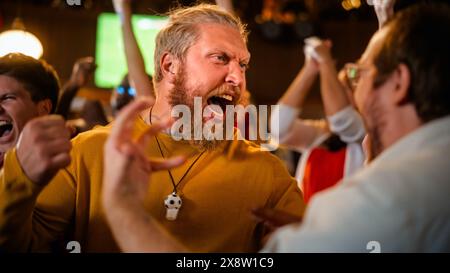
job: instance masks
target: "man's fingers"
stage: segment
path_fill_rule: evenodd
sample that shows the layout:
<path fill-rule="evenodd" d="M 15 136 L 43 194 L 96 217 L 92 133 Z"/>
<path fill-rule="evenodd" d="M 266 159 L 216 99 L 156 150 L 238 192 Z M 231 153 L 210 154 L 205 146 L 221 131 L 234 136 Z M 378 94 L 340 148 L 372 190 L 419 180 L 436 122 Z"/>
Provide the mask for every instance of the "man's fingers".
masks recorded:
<path fill-rule="evenodd" d="M 274 211 L 263 208 L 256 208 L 251 210 L 253 216 L 257 218 L 258 220 L 263 221 L 271 220 L 273 217 L 273 212 Z"/>
<path fill-rule="evenodd" d="M 282 226 L 288 224 L 299 222 L 301 221 L 301 218 L 295 215 L 287 213 L 283 211 L 276 210 L 263 208 L 257 208 L 252 210 L 252 214 L 259 220 L 266 222 L 265 224 L 269 226 L 273 226 L 277 227 Z"/>
<path fill-rule="evenodd" d="M 134 142 L 130 141 L 130 142 L 117 143 L 117 149 L 121 154 L 129 158 L 130 159 L 142 161 L 144 165 L 146 165 L 148 161 L 148 157 L 145 153 L 145 150 L 137 146 Z"/>
<path fill-rule="evenodd" d="M 126 156 L 130 159 L 137 160 L 141 162 L 141 166 L 143 166 L 148 172 L 155 171 L 165 170 L 177 167 L 183 164 L 186 160 L 186 156 L 177 156 L 167 159 L 159 158 L 155 158 L 149 159 L 142 148 L 134 143 L 130 142 L 126 142 L 119 145 L 118 148 L 122 154 Z"/>
<path fill-rule="evenodd" d="M 69 153 L 65 153 L 63 152 L 52 157 L 51 160 L 52 168 L 56 170 L 67 167 L 70 164 L 71 160 Z"/>
<path fill-rule="evenodd" d="M 38 142 L 46 142 L 51 141 L 57 139 L 62 139 L 66 138 L 69 141 L 70 135 L 65 126 L 65 121 L 61 116 L 57 115 L 49 115 L 35 118 L 29 121 L 25 126 L 19 136 L 17 144 L 18 148 L 22 146 L 23 142 L 28 143 L 32 142 L 36 144 Z"/>
<path fill-rule="evenodd" d="M 60 125 L 49 127 L 44 130 L 43 130 L 42 134 L 45 135 L 46 139 L 51 140 L 64 138 L 62 139 L 70 139 L 71 135 L 71 133 L 70 131 L 64 123 L 63 123 Z"/>
<path fill-rule="evenodd" d="M 161 131 L 169 127 L 170 127 L 173 122 L 171 119 L 162 122 L 154 123 L 142 134 L 141 135 L 137 141 L 142 148 L 145 148 L 151 138 Z"/>
<path fill-rule="evenodd" d="M 263 208 L 259 209 L 253 209 L 252 211 L 252 215 L 255 219 L 256 221 L 260 222 L 264 223 L 263 224 L 269 231 L 270 232 L 274 231 L 277 227 L 272 221 L 272 218 L 267 214 L 270 214 L 270 212 L 266 212 L 265 209 L 261 209 Z"/>
<path fill-rule="evenodd" d="M 55 155 L 61 153 L 68 153 L 71 151 L 72 145 L 70 141 L 66 139 L 55 139 L 47 142 L 44 148 L 45 150 L 42 151 L 43 154 L 51 155 Z"/>
<path fill-rule="evenodd" d="M 140 162 L 140 164 L 146 171 L 151 172 L 152 170 L 151 162 L 149 161 L 148 156 L 144 153 L 145 150 L 137 146 L 135 143 L 131 142 L 125 142 L 118 145 L 118 149 L 122 155 L 126 156 L 128 162 L 131 162 L 131 160 L 136 160 Z"/>
<path fill-rule="evenodd" d="M 181 165 L 185 162 L 186 158 L 183 156 L 177 156 L 165 160 L 157 159 L 152 159 L 148 161 L 153 171 L 157 171 L 166 170 L 177 167 Z"/>
<path fill-rule="evenodd" d="M 77 132 L 77 130 L 74 124 L 71 124 L 66 122 L 66 125 L 65 126 L 70 135 L 70 137 L 74 136 Z"/>
<path fill-rule="evenodd" d="M 272 232 L 276 230 L 279 226 L 275 226 L 272 222 L 266 221 L 263 222 L 263 223 L 266 228 L 267 228 L 269 232 Z"/>
<path fill-rule="evenodd" d="M 29 127 L 32 126 L 36 126 L 43 129 L 60 126 L 62 127 L 65 126 L 65 122 L 61 115 L 46 115 L 48 116 L 43 116 L 32 119 L 29 123 L 25 125 Z"/>
<path fill-rule="evenodd" d="M 131 130 L 136 118 L 141 111 L 151 106 L 150 101 L 143 99 L 137 99 L 124 107 L 119 114 L 115 121 L 110 135 L 110 139 L 115 143 L 118 141 L 121 142 L 122 140 L 131 138 Z"/>
<path fill-rule="evenodd" d="M 85 63 L 92 63 L 94 62 L 94 58 L 91 56 L 86 56 L 88 57 L 84 57 L 77 60 L 76 63 L 82 64 Z"/>

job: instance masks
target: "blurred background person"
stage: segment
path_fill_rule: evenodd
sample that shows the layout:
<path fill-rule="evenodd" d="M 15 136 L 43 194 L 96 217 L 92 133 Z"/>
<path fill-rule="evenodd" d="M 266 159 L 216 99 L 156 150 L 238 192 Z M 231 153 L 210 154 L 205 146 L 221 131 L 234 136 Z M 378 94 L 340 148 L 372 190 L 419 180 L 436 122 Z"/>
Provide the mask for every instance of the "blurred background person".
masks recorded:
<path fill-rule="evenodd" d="M 334 185 L 345 176 L 353 174 L 357 169 L 363 165 L 364 159 L 361 143 L 365 134 L 364 125 L 361 118 L 352 105 L 351 94 L 339 80 L 333 59 L 331 55 L 331 41 L 319 41 L 313 49 L 315 53 L 314 57 L 307 55 L 304 66 L 278 103 L 280 110 L 273 113 L 271 119 L 271 127 L 273 132 L 279 135 L 280 143 L 294 149 L 302 154 L 296 173 L 296 178 L 304 194 L 306 203 L 316 193 Z M 325 112 L 329 120 L 302 120 L 297 117 L 312 86 L 320 71 L 321 91 Z M 305 54 L 309 54 L 305 49 Z"/>

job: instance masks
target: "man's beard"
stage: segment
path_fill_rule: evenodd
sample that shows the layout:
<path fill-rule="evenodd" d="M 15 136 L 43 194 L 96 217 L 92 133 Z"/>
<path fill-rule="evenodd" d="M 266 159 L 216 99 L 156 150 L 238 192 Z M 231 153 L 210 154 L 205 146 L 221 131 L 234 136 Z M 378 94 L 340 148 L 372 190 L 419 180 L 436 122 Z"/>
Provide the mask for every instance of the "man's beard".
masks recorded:
<path fill-rule="evenodd" d="M 362 116 L 367 129 L 367 134 L 368 132 L 370 142 L 369 146 L 370 150 L 369 153 L 371 156 L 370 160 L 375 159 L 378 155 L 382 153 L 384 149 L 384 146 L 381 139 L 381 135 L 385 124 L 384 119 L 384 111 L 378 102 L 378 98 L 374 95 L 367 104 L 366 111 L 364 111 L 368 114 Z M 371 92 L 377 92 L 376 90 Z"/>
<path fill-rule="evenodd" d="M 169 103 L 172 108 L 178 105 L 185 105 L 190 108 L 191 114 L 191 137 L 190 143 L 194 146 L 201 150 L 213 150 L 223 143 L 228 141 L 223 136 L 221 140 L 214 138 L 210 140 L 206 140 L 202 134 L 202 140 L 196 140 L 194 137 L 194 132 L 197 131 L 203 132 L 203 121 L 195 123 L 194 120 L 195 117 L 194 112 L 194 98 L 196 94 L 200 94 L 197 89 L 190 93 L 193 95 L 188 95 L 186 84 L 187 75 L 184 69 L 180 69 L 178 75 L 175 80 L 174 84 L 174 88 L 169 92 L 168 99 Z M 219 94 L 225 89 L 226 91 L 226 86 L 222 85 L 211 91 L 212 92 Z M 225 127 L 226 123 L 224 119 L 221 126 L 223 126 L 222 131 L 225 135 Z M 234 93 L 239 94 L 238 88 Z M 204 98 L 202 96 L 202 103 Z"/>

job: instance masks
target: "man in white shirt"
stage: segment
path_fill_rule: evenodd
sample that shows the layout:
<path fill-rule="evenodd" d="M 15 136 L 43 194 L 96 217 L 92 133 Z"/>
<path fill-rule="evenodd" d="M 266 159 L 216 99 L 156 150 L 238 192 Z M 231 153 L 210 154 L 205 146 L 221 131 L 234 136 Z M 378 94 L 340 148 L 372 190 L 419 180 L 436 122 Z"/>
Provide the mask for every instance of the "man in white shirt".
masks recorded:
<path fill-rule="evenodd" d="M 264 252 L 366 252 L 370 250 L 382 252 L 450 252 L 450 115 L 450 83 L 448 75 L 450 60 L 449 56 L 450 16 L 449 8 L 444 6 L 416 6 L 401 13 L 374 35 L 358 64 L 352 67 L 356 103 L 364 118 L 371 141 L 372 154 L 377 157 L 369 166 L 336 187 L 313 197 L 301 225 L 284 227 L 274 234 L 264 248 Z"/>

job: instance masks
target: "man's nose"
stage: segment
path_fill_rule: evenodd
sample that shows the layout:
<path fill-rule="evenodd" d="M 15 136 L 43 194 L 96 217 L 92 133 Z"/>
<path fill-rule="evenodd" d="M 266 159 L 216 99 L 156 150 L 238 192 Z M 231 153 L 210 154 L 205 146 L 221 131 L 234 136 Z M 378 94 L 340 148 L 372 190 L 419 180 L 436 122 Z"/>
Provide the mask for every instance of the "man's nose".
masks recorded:
<path fill-rule="evenodd" d="M 237 87 L 241 87 L 245 80 L 245 74 L 239 63 L 233 61 L 229 63 L 229 70 L 226 78 L 226 82 L 232 85 Z"/>

